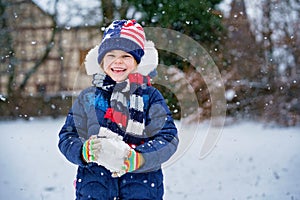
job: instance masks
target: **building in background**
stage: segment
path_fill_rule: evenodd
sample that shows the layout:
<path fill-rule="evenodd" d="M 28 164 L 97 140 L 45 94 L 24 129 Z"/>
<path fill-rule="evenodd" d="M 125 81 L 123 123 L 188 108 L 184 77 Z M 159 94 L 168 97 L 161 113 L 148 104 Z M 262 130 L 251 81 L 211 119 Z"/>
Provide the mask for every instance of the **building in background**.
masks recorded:
<path fill-rule="evenodd" d="M 0 39 L 10 40 L 5 44 L 12 48 L 7 52 L 1 52 L 2 60 L 1 58 L 0 79 L 0 95 L 5 96 L 8 92 L 8 82 L 13 75 L 13 87 L 17 88 L 21 86 L 26 82 L 26 86 L 22 90 L 23 96 L 29 96 L 44 95 L 51 96 L 66 92 L 77 91 L 90 85 L 90 77 L 86 76 L 84 67 L 82 64 L 85 56 L 89 49 L 93 47 L 101 41 L 100 29 L 96 27 L 78 27 L 74 28 L 66 27 L 57 27 L 52 15 L 47 13 L 31 1 L 14 0 L 7 2 L 5 12 L 2 16 L 5 16 L 6 26 L 2 28 L 1 32 L 6 34 L 1 34 L 4 38 Z"/>

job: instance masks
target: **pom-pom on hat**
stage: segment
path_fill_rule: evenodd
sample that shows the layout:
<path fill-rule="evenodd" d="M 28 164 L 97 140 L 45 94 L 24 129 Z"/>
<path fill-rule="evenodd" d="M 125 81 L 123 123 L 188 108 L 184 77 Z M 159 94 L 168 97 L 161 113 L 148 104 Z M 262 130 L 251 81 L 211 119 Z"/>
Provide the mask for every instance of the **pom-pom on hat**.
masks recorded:
<path fill-rule="evenodd" d="M 111 23 L 104 31 L 103 38 L 98 50 L 98 63 L 102 63 L 101 62 L 103 58 L 106 53 L 112 50 L 122 50 L 132 55 L 139 64 L 144 53 L 145 35 L 143 27 L 134 20 L 116 20 Z"/>

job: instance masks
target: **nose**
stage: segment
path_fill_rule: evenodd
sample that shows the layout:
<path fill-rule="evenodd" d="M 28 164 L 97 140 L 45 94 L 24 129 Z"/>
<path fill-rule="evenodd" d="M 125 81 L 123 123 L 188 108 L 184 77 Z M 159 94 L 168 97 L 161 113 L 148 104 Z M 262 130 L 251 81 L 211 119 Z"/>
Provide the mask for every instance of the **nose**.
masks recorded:
<path fill-rule="evenodd" d="M 119 63 L 123 63 L 123 58 L 120 56 L 116 58 L 113 62 L 119 64 Z"/>

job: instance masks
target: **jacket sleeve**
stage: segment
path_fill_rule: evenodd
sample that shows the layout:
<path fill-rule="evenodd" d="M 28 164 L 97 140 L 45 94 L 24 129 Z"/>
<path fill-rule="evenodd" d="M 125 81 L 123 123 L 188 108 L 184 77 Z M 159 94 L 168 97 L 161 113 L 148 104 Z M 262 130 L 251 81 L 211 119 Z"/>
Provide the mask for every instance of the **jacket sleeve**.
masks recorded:
<path fill-rule="evenodd" d="M 58 146 L 63 155 L 67 158 L 66 159 L 75 164 L 83 166 L 85 163 L 83 160 L 81 155 L 83 143 L 85 135 L 87 132 L 86 115 L 84 111 L 84 107 L 80 99 L 80 94 L 79 96 L 75 101 L 72 107 L 67 116 L 65 123 L 61 129 L 59 133 L 59 141 Z"/>
<path fill-rule="evenodd" d="M 179 140 L 178 141 L 177 129 L 175 125 L 170 111 L 167 106 L 163 97 L 160 92 L 155 88 L 152 94 L 149 99 L 149 107 L 147 113 L 147 117 L 145 130 L 147 135 L 149 138 L 146 143 L 137 146 L 135 150 L 141 153 L 145 160 L 144 165 L 137 171 L 143 172 L 147 171 L 156 170 L 160 168 L 162 163 L 168 160 L 175 152 L 177 148 Z"/>

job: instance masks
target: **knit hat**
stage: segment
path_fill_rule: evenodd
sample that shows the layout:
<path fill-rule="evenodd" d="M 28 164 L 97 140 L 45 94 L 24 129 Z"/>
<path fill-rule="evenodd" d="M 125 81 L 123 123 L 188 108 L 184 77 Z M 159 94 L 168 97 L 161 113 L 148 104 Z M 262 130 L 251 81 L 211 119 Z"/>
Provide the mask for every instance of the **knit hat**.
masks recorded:
<path fill-rule="evenodd" d="M 139 73 L 145 76 L 150 76 L 152 77 L 156 75 L 154 74 L 153 76 L 152 72 L 155 72 L 158 65 L 158 60 L 159 60 L 158 56 L 158 52 L 153 42 L 148 40 L 145 43 L 144 51 L 144 55 L 141 59 L 141 61 L 138 65 L 138 73 Z M 97 62 L 98 57 L 98 53 L 99 45 L 97 45 L 91 49 L 86 56 L 85 59 L 84 63 L 87 75 L 92 75 L 103 72 L 103 70 L 99 65 L 98 60 Z"/>
<path fill-rule="evenodd" d="M 102 63 L 101 62 L 103 58 L 106 53 L 112 50 L 122 50 L 132 55 L 139 64 L 144 53 L 145 34 L 141 25 L 134 20 L 116 20 L 111 23 L 105 30 L 102 41 L 99 47 L 98 52 L 98 63 Z"/>

